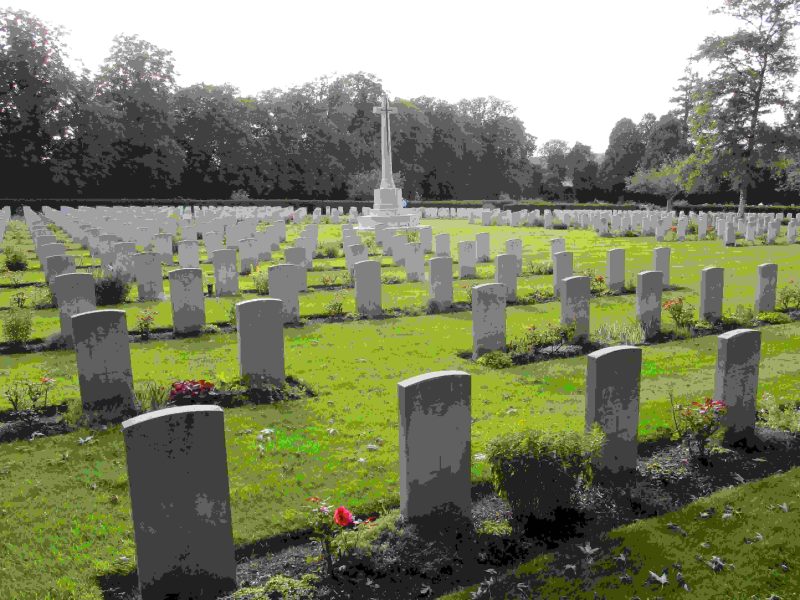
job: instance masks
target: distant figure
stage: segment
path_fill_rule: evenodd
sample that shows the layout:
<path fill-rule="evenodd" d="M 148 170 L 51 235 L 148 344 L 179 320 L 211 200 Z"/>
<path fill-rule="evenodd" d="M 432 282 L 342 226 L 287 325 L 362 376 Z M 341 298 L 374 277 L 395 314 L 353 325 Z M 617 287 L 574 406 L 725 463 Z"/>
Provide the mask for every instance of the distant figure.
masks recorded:
<path fill-rule="evenodd" d="M 407 201 L 406 199 L 402 199 L 402 208 L 406 208 L 407 206 Z"/>

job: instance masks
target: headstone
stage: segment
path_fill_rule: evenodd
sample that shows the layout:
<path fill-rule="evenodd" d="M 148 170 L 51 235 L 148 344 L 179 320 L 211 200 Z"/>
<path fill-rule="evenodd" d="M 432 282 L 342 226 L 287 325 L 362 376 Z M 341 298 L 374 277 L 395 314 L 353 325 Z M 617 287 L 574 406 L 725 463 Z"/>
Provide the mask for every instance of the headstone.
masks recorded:
<path fill-rule="evenodd" d="M 506 253 L 515 256 L 517 265 L 517 276 L 522 275 L 523 259 L 523 244 L 521 239 L 510 239 L 506 241 Z"/>
<path fill-rule="evenodd" d="M 256 246 L 256 240 L 253 238 L 240 239 L 238 243 L 240 263 L 240 275 L 250 275 L 253 270 L 255 270 L 258 264 L 258 254 Z"/>
<path fill-rule="evenodd" d="M 566 252 L 566 240 L 563 238 L 554 238 L 550 240 L 551 248 L 551 257 L 560 252 Z"/>
<path fill-rule="evenodd" d="M 476 254 L 478 262 L 490 262 L 490 234 L 484 232 L 476 234 Z"/>
<path fill-rule="evenodd" d="M 258 388 L 266 384 L 279 385 L 285 380 L 282 300 L 274 298 L 265 298 L 245 301 L 235 304 L 240 374 L 248 379 L 251 388 Z"/>
<path fill-rule="evenodd" d="M 419 228 L 420 240 L 424 254 L 432 253 L 433 249 L 433 239 L 432 228 L 428 226 Z"/>
<path fill-rule="evenodd" d="M 438 234 L 435 236 L 436 252 L 435 251 L 437 257 L 450 257 L 450 235 L 445 233 L 441 234 Z"/>
<path fill-rule="evenodd" d="M 226 248 L 213 252 L 212 259 L 214 267 L 215 285 L 215 292 L 216 296 L 235 295 L 239 294 L 239 277 L 236 262 L 236 249 Z"/>
<path fill-rule="evenodd" d="M 299 277 L 298 282 L 300 286 L 297 291 L 307 291 L 307 284 L 306 269 L 304 265 L 306 261 L 306 252 L 305 248 L 292 247 L 290 248 L 286 248 L 284 252 L 284 257 L 287 263 L 296 265 L 301 269 L 302 277 Z"/>
<path fill-rule="evenodd" d="M 664 289 L 668 288 L 670 284 L 669 283 L 670 257 L 671 249 L 668 247 L 658 247 L 653 250 L 653 270 L 662 272 L 663 277 L 662 282 Z"/>
<path fill-rule="evenodd" d="M 607 348 L 590 353 L 587 358 L 585 426 L 587 433 L 594 423 L 598 423 L 606 435 L 606 439 L 596 466 L 600 469 L 612 473 L 629 473 L 636 469 L 638 454 L 637 436 L 638 430 L 642 352 L 641 348 L 623 345 Z"/>
<path fill-rule="evenodd" d="M 158 410 L 124 421 L 122 428 L 126 451 L 139 585 L 142 600 L 185 599 L 209 599 L 236 590 L 236 568 L 233 539 L 223 411 L 220 407 L 211 405 L 191 405 Z"/>
<path fill-rule="evenodd" d="M 305 272 L 303 268 L 294 264 L 271 265 L 268 270 L 269 292 L 270 297 L 282 300 L 282 311 L 284 323 L 299 322 L 299 293 L 302 281 L 305 277 Z"/>
<path fill-rule="evenodd" d="M 720 320 L 722 316 L 723 295 L 724 287 L 724 269 L 720 267 L 710 267 L 702 269 L 701 274 L 700 307 L 700 318 L 710 323 L 714 323 Z"/>
<path fill-rule="evenodd" d="M 112 248 L 113 257 L 113 265 L 118 276 L 125 282 L 130 283 L 134 282 L 134 261 L 133 257 L 136 251 L 136 247 L 134 243 L 130 242 L 119 242 L 114 244 Z"/>
<path fill-rule="evenodd" d="M 496 256 L 495 281 L 505 286 L 506 290 L 506 302 L 515 302 L 517 298 L 517 257 L 512 254 L 501 254 Z"/>
<path fill-rule="evenodd" d="M 429 260 L 430 270 L 430 301 L 440 310 L 448 310 L 452 304 L 453 298 L 453 282 L 452 261 L 451 257 L 439 256 Z"/>
<path fill-rule="evenodd" d="M 459 261 L 459 277 L 461 278 L 476 277 L 476 270 L 475 266 L 476 260 L 475 241 L 462 241 L 458 243 Z"/>
<path fill-rule="evenodd" d="M 639 273 L 637 277 L 636 298 L 636 315 L 644 330 L 645 339 L 651 339 L 660 332 L 661 322 L 661 300 L 663 288 L 661 271 L 645 271 Z"/>
<path fill-rule="evenodd" d="M 506 289 L 504 285 L 497 283 L 490 283 L 476 286 L 472 288 L 473 354 L 473 360 L 488 352 L 505 349 L 506 339 Z"/>
<path fill-rule="evenodd" d="M 614 293 L 619 293 L 623 290 L 625 281 L 625 250 L 622 248 L 615 248 L 607 252 L 606 286 Z"/>
<path fill-rule="evenodd" d="M 199 243 L 196 241 L 186 240 L 178 243 L 178 253 L 179 263 L 181 268 L 200 268 L 199 253 Z"/>
<path fill-rule="evenodd" d="M 205 325 L 205 308 L 202 281 L 202 269 L 178 269 L 169 272 L 170 295 L 171 299 L 174 333 L 179 334 L 187 334 L 199 332 Z"/>
<path fill-rule="evenodd" d="M 62 275 L 55 275 L 51 280 L 51 285 L 59 310 L 62 339 L 68 348 L 74 347 L 72 324 L 72 315 L 96 310 L 94 279 L 90 273 L 70 273 Z"/>
<path fill-rule="evenodd" d="M 358 313 L 370 317 L 378 316 L 382 313 L 381 290 L 381 271 L 380 262 L 373 260 L 362 260 L 354 264 L 354 271 L 356 306 Z"/>
<path fill-rule="evenodd" d="M 572 252 L 559 252 L 553 255 L 553 284 L 554 294 L 556 298 L 560 298 L 561 283 L 565 278 L 573 276 L 573 256 Z"/>
<path fill-rule="evenodd" d="M 51 282 L 55 276 L 72 273 L 76 273 L 75 264 L 75 260 L 73 256 L 64 254 L 62 255 L 56 255 L 48 256 L 45 260 L 45 269 L 44 269 L 47 282 Z"/>
<path fill-rule="evenodd" d="M 159 255 L 159 261 L 164 264 L 171 265 L 173 264 L 173 237 L 168 233 L 164 233 L 160 234 L 156 234 L 153 239 L 153 248 L 155 253 Z"/>
<path fill-rule="evenodd" d="M 403 517 L 413 522 L 420 520 L 443 530 L 458 528 L 460 524 L 469 520 L 471 515 L 471 378 L 468 373 L 457 371 L 442 371 L 429 373 L 401 381 L 398 385 L 400 424 L 400 510 Z"/>
<path fill-rule="evenodd" d="M 758 281 L 755 304 L 755 312 L 771 312 L 775 310 L 776 302 L 776 295 L 778 271 L 778 265 L 774 263 L 766 263 L 758 266 Z"/>
<path fill-rule="evenodd" d="M 591 292 L 591 278 L 586 276 L 575 276 L 562 279 L 561 296 L 561 325 L 575 324 L 575 333 L 572 342 L 584 342 L 589 340 L 589 311 Z"/>
<path fill-rule="evenodd" d="M 120 421 L 133 415 L 135 410 L 132 369 L 125 310 L 96 310 L 72 315 L 72 327 L 83 413 L 89 427 Z"/>
<path fill-rule="evenodd" d="M 421 243 L 406 243 L 404 252 L 407 281 L 411 282 L 420 281 L 424 281 L 425 275 L 425 257 Z"/>
<path fill-rule="evenodd" d="M 160 257 L 156 252 L 146 252 L 144 253 L 138 253 L 133 255 L 134 263 L 134 272 L 138 293 L 138 299 L 141 301 L 155 301 L 164 299 L 162 268 Z"/>
<path fill-rule="evenodd" d="M 751 444 L 756 418 L 756 399 L 758 383 L 761 342 L 761 334 L 758 330 L 739 329 L 718 335 L 718 349 L 716 369 L 714 399 L 723 401 L 729 407 L 723 419 L 723 425 L 729 428 L 725 435 L 727 442 L 734 443 L 744 440 Z"/>

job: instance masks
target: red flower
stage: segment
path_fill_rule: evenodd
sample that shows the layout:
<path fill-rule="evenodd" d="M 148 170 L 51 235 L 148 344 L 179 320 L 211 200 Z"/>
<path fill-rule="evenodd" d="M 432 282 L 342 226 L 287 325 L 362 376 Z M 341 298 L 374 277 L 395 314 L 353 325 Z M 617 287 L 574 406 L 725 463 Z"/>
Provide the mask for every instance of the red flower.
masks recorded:
<path fill-rule="evenodd" d="M 336 510 L 334 514 L 334 522 L 341 527 L 346 527 L 352 524 L 354 520 L 351 512 L 347 510 L 344 506 L 339 506 Z"/>
<path fill-rule="evenodd" d="M 318 503 L 322 500 L 319 497 L 313 496 L 306 499 L 306 500 L 310 502 Z"/>

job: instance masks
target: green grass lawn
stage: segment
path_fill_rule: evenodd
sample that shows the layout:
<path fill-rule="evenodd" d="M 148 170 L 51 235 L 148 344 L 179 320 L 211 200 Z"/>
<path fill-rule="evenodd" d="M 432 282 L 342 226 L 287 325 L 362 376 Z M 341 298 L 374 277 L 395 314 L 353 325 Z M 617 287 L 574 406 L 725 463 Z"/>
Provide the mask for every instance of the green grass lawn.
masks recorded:
<path fill-rule="evenodd" d="M 592 600 L 596 593 L 609 600 L 639 598 L 712 598 L 764 600 L 774 595 L 786 600 L 800 598 L 800 576 L 795 565 L 798 549 L 796 533 L 800 523 L 800 467 L 788 472 L 736 487 L 722 490 L 686 506 L 679 511 L 640 521 L 612 530 L 608 540 L 589 540 L 594 547 L 611 545 L 610 551 L 599 555 L 592 565 L 576 560 L 577 573 L 554 574 L 547 569 L 555 564 L 555 553 L 547 553 L 524 563 L 501 576 L 511 582 L 530 585 L 531 597 L 546 599 L 566 598 Z M 619 576 L 622 571 L 612 558 L 622 553 L 624 548 L 630 552 L 626 570 L 633 580 L 630 584 L 621 583 Z M 648 582 L 650 570 L 660 575 L 664 567 L 669 567 L 668 582 L 664 587 Z M 715 555 L 734 565 L 716 573 L 705 563 Z M 442 600 L 469 600 L 475 587 L 442 596 Z M 691 589 L 688 593 L 677 585 L 674 563 L 681 563 L 683 577 Z M 687 533 L 685 537 L 668 528 L 669 523 L 677 524 Z M 698 515 L 713 508 L 715 513 L 710 519 L 698 519 Z M 726 505 L 735 509 L 730 518 L 722 518 Z M 746 544 L 745 538 L 753 539 L 761 533 L 762 541 Z M 789 567 L 788 572 L 781 568 L 782 563 Z M 786 503 L 787 513 L 779 506 Z M 697 560 L 698 554 L 705 562 Z"/>
<path fill-rule="evenodd" d="M 471 349 L 471 314 L 464 312 L 373 321 L 310 324 L 285 330 L 287 372 L 311 384 L 320 395 L 309 400 L 225 410 L 226 433 L 235 540 L 241 544 L 302 527 L 304 499 L 310 495 L 327 496 L 361 512 L 398 504 L 397 381 L 426 372 L 447 369 L 466 370 L 472 374 L 473 453 L 480 453 L 496 435 L 519 428 L 574 429 L 583 428 L 585 356 L 494 371 L 458 357 L 458 352 Z M 114 571 L 129 572 L 135 568 L 124 450 L 119 426 L 95 434 L 94 443 L 78 445 L 88 431 L 0 446 L 0 598 L 100 598 L 94 576 Z M 714 391 L 715 336 L 644 347 L 640 436 L 648 439 L 670 424 L 668 396 L 673 389 L 679 398 L 698 398 Z M 686 288 L 670 295 L 682 295 L 697 306 L 700 268 L 712 265 L 726 266 L 726 307 L 753 303 L 757 264 L 773 260 L 780 265 L 779 280 L 800 277 L 799 246 L 759 246 L 725 249 L 715 241 L 672 243 L 672 283 Z M 184 378 L 219 380 L 238 373 L 235 334 L 208 334 L 195 338 L 131 344 L 135 382 L 153 381 L 165 384 Z M 502 250 L 506 239 L 523 238 L 526 260 L 549 260 L 549 238 L 567 237 L 567 249 L 575 252 L 575 269 L 593 268 L 603 273 L 607 248 L 626 247 L 628 273 L 651 268 L 653 238 L 603 239 L 590 232 L 492 227 L 492 255 Z M 764 327 L 759 392 L 795 398 L 798 378 L 799 324 Z M 0 356 L 0 378 L 36 379 L 47 374 L 58 381 L 50 399 L 70 402 L 73 413 L 79 409 L 74 352 L 58 351 Z M 527 325 L 558 322 L 558 303 L 508 308 L 508 337 L 519 335 Z M 592 300 L 592 328 L 634 316 L 633 295 Z M 426 284 L 384 285 L 385 306 L 423 306 L 427 296 Z M 453 249 L 460 239 L 472 239 L 481 228 L 458 221 L 431 221 L 435 233 L 450 232 Z M 314 314 L 337 292 L 312 290 L 301 299 L 302 314 Z M 157 326 L 169 326 L 169 303 L 124 304 L 132 330 L 136 312 L 149 304 L 158 308 Z M 207 301 L 207 321 L 225 322 L 229 299 Z M 57 328 L 57 311 L 36 311 L 35 328 L 44 337 L 48 320 Z M 523 277 L 521 288 L 550 287 L 552 276 Z M 275 430 L 274 440 L 260 448 L 256 436 L 265 426 Z M 489 480 L 483 462 L 473 461 L 473 482 Z M 336 238 L 339 226 L 320 226 L 320 243 Z M 457 298 L 466 298 L 465 282 L 456 282 Z M 493 266 L 484 264 L 480 270 L 490 276 Z M 330 259 L 331 266 L 341 266 L 344 259 Z"/>

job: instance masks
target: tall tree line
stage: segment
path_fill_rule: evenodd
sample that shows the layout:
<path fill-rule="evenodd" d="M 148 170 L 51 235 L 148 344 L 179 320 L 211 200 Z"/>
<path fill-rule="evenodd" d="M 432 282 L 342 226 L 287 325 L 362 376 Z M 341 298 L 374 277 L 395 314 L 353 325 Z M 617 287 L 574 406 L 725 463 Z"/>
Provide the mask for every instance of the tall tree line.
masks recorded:
<path fill-rule="evenodd" d="M 0 172 L 4 174 L 0 196 L 11 198 L 42 197 L 130 198 L 145 197 L 226 198 L 238 191 L 260 198 L 369 198 L 379 179 L 379 120 L 371 111 L 385 92 L 379 79 L 365 72 L 322 78 L 287 90 L 271 89 L 250 98 L 229 85 L 176 86 L 172 54 L 135 36 L 118 36 L 98 73 L 71 71 L 61 28 L 50 27 L 26 11 L 0 9 Z M 392 117 L 393 164 L 406 197 L 413 199 L 491 199 L 499 197 L 589 201 L 636 197 L 670 203 L 677 198 L 715 200 L 738 197 L 741 211 L 747 203 L 800 192 L 800 103 L 791 96 L 798 62 L 791 32 L 798 23 L 800 0 L 726 0 L 713 12 L 731 14 L 742 26 L 730 35 L 709 37 L 701 44 L 675 87 L 674 109 L 659 117 L 648 112 L 637 122 L 625 116 L 614 125 L 602 153 L 578 141 L 572 146 L 557 138 L 538 145 L 508 102 L 490 96 L 449 103 L 432 97 L 392 98 L 399 112 Z M 784 121 L 768 124 L 763 117 L 772 109 L 783 110 Z M 704 78 L 697 74 L 700 62 L 712 67 Z"/>

